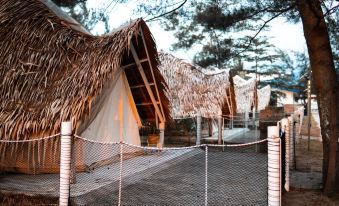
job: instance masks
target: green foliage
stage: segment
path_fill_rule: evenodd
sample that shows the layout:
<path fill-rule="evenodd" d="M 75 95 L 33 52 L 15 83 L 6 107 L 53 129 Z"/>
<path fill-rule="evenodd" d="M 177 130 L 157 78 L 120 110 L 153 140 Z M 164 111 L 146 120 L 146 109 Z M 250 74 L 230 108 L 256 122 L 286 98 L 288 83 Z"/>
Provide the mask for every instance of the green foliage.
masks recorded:
<path fill-rule="evenodd" d="M 268 42 L 269 38 L 265 36 L 260 36 L 255 39 L 252 40 L 252 43 L 250 47 L 247 46 L 247 42 L 252 38 L 250 36 L 246 36 L 244 37 L 239 40 L 244 42 L 239 44 L 238 48 L 243 48 L 244 50 L 245 51 L 240 54 L 240 57 L 245 61 L 251 63 L 253 63 L 252 70 L 253 70 L 257 73 L 267 73 L 271 64 L 279 57 L 281 57 L 282 53 L 277 52 L 277 51 L 273 45 Z"/>

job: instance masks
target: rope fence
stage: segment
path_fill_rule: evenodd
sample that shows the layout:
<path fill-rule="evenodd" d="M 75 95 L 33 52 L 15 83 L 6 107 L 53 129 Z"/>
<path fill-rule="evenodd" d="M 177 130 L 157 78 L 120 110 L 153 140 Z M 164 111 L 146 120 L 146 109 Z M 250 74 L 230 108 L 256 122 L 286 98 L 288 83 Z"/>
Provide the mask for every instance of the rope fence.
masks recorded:
<path fill-rule="evenodd" d="M 275 127 L 269 127 L 267 138 L 246 143 L 236 144 L 200 144 L 184 147 L 148 147 L 121 142 L 102 142 L 97 140 L 89 139 L 71 133 L 71 122 L 63 123 L 61 133 L 41 138 L 29 140 L 0 140 L 0 147 L 1 154 L 0 162 L 0 178 L 5 181 L 0 182 L 0 192 L 14 190 L 29 194 L 42 195 L 59 199 L 59 205 L 79 204 L 96 205 L 209 205 L 265 205 L 276 206 L 281 205 L 281 195 L 283 189 L 289 191 L 290 167 L 295 169 L 295 144 L 298 115 L 294 114 L 282 120 Z M 268 154 L 257 148 L 268 146 Z M 20 170 L 18 166 L 27 165 Z M 20 149 L 21 153 L 17 153 L 15 149 Z M 286 144 L 283 148 L 280 143 Z"/>

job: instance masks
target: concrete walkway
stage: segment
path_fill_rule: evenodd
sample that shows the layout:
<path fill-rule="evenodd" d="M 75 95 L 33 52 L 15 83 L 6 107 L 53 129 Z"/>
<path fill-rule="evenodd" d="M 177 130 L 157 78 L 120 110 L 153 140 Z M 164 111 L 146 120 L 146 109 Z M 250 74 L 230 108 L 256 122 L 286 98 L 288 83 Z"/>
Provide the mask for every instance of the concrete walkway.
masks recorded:
<path fill-rule="evenodd" d="M 253 142 L 258 140 L 260 135 L 260 131 L 258 130 L 251 130 L 247 128 L 234 128 L 232 129 L 224 129 L 223 132 L 223 141 L 226 143 L 242 143 Z M 218 133 L 216 132 L 214 132 L 212 137 L 204 137 L 201 139 L 205 142 L 210 143 L 216 143 L 218 140 Z"/>

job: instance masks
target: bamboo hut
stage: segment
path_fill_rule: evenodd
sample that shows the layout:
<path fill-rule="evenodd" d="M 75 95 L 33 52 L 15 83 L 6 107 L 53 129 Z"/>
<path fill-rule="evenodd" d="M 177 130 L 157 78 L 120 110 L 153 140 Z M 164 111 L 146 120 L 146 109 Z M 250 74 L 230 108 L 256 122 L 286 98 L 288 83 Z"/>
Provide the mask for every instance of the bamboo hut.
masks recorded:
<path fill-rule="evenodd" d="M 74 133 L 85 136 L 97 141 L 109 142 L 122 140 L 134 144 L 140 144 L 139 129 L 145 122 L 165 121 L 170 117 L 168 102 L 165 92 L 166 84 L 158 68 L 158 56 L 155 43 L 151 33 L 145 22 L 141 18 L 121 27 L 108 35 L 94 36 L 87 32 L 75 21 L 66 15 L 56 6 L 48 0 L 2 0 L 0 6 L 0 99 L 0 140 L 29 140 L 59 133 L 61 121 L 72 120 Z M 50 142 L 35 143 L 22 145 L 9 143 L 0 143 L 0 171 L 29 172 L 58 172 L 58 159 L 54 152 L 59 150 L 59 137 Z M 39 159 L 35 154 L 44 152 L 44 160 Z M 46 159 L 54 159 L 53 163 Z"/>
<path fill-rule="evenodd" d="M 260 89 L 258 89 L 256 83 L 256 79 L 253 77 L 247 80 L 244 79 L 237 75 L 236 75 L 232 78 L 234 83 L 234 88 L 236 99 L 235 97 L 236 103 L 237 113 L 244 113 L 249 112 L 253 109 L 252 108 L 256 107 L 258 111 L 265 109 L 268 105 L 270 100 L 271 93 L 271 89 L 270 85 L 266 85 L 266 86 Z"/>
<path fill-rule="evenodd" d="M 219 115 L 221 110 L 226 111 L 232 111 L 230 98 L 230 94 L 229 70 L 225 70 L 219 73 L 209 74 L 204 73 L 202 68 L 198 66 L 194 66 L 189 63 L 170 54 L 161 52 L 159 54 L 160 65 L 159 68 L 169 88 L 169 98 L 171 109 L 173 119 L 188 118 L 195 117 L 199 112 L 202 117 L 211 118 L 215 118 Z M 223 106 L 227 106 L 228 110 L 223 110 Z"/>

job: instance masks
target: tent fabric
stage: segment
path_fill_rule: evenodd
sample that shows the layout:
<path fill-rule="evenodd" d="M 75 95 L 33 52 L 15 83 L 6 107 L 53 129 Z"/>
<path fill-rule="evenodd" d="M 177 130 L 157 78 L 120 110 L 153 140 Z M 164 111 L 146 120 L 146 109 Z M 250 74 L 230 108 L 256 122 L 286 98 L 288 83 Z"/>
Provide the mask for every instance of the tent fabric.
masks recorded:
<path fill-rule="evenodd" d="M 243 113 L 251 111 L 251 108 L 254 102 L 254 94 L 256 83 L 255 78 L 253 77 L 247 80 L 244 79 L 237 75 L 233 77 L 234 86 L 236 103 L 237 112 L 239 113 Z"/>
<path fill-rule="evenodd" d="M 207 74 L 202 72 L 202 68 L 190 64 L 181 59 L 177 58 L 170 54 L 169 54 L 160 51 L 159 56 L 160 63 L 159 68 L 168 86 L 168 95 L 171 107 L 172 117 L 176 119 L 194 117 L 199 113 L 204 117 L 209 118 L 216 117 L 221 111 L 222 107 L 226 100 L 227 95 L 226 90 L 230 85 L 229 78 L 229 70 L 224 70 L 221 72 L 214 74 Z"/>
<path fill-rule="evenodd" d="M 270 85 L 266 85 L 266 86 L 262 88 L 257 90 L 258 102 L 258 109 L 259 111 L 263 110 L 269 105 L 271 94 L 271 87 Z"/>
<path fill-rule="evenodd" d="M 105 101 L 101 107 L 101 109 L 95 118 L 86 129 L 82 132 L 81 136 L 82 136 L 95 141 L 106 142 L 118 142 L 123 141 L 135 145 L 140 145 L 140 139 L 137 119 L 135 115 L 139 115 L 133 111 L 133 107 L 135 103 L 131 101 L 128 97 L 129 86 L 125 84 L 128 82 L 124 80 L 126 78 L 123 72 L 118 79 L 114 87 L 106 98 Z"/>

